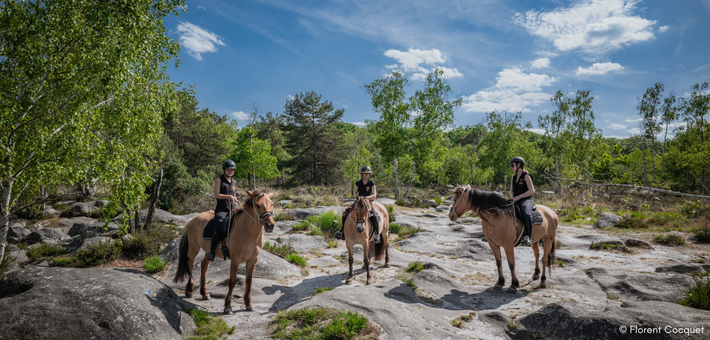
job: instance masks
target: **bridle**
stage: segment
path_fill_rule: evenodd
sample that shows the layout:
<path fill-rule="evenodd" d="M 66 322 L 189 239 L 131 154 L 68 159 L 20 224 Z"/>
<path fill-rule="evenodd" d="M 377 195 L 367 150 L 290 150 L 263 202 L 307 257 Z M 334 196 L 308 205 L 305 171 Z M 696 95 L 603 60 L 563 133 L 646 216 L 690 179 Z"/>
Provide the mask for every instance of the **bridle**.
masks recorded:
<path fill-rule="evenodd" d="M 356 223 L 361 223 L 366 225 L 369 223 L 369 219 L 353 219 L 352 216 L 353 212 L 357 217 L 357 209 L 358 201 L 356 201 L 354 206 L 350 213 L 348 215 L 348 219 L 356 225 L 358 224 Z M 368 237 L 368 242 L 372 240 Z M 374 230 L 374 226 L 372 226 L 372 230 Z M 374 240 L 374 236 L 373 234 L 373 238 Z"/>
<path fill-rule="evenodd" d="M 452 205 L 449 210 L 455 214 L 458 219 L 459 217 L 457 213 L 456 215 L 455 209 L 460 202 L 461 200 L 464 196 L 464 193 L 468 190 L 462 189 L 460 193 L 460 196 Z"/>

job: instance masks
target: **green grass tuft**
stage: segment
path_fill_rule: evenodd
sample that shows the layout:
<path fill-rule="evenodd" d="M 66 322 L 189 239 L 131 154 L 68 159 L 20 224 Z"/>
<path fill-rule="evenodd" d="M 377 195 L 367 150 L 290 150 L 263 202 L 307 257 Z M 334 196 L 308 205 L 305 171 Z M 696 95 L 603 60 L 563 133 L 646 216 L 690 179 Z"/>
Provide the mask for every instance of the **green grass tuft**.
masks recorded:
<path fill-rule="evenodd" d="M 396 241 L 400 241 L 405 239 L 409 237 L 411 235 L 420 232 L 424 231 L 424 229 L 419 227 L 413 227 L 407 226 L 403 228 L 402 228 L 399 233 L 397 233 L 398 237 L 397 237 Z"/>
<path fill-rule="evenodd" d="M 412 272 L 417 273 L 423 270 L 424 269 L 424 265 L 421 263 L 417 261 L 415 262 L 410 263 L 406 270 L 408 272 Z"/>
<path fill-rule="evenodd" d="M 303 221 L 293 226 L 292 229 L 296 231 L 303 231 L 308 230 L 311 226 L 310 222 L 306 221 Z"/>
<path fill-rule="evenodd" d="M 73 267 L 82 268 L 93 267 L 108 263 L 116 259 L 118 259 L 121 253 L 121 245 L 116 242 L 110 241 L 108 242 L 102 242 L 95 245 L 89 249 L 84 249 L 79 251 L 76 256 L 68 258 L 55 258 L 52 263 L 53 266 L 64 267 Z"/>
<path fill-rule="evenodd" d="M 685 240 L 680 236 L 675 234 L 667 234 L 665 235 L 658 235 L 654 238 L 654 242 L 661 244 L 672 246 L 676 246 L 685 244 Z"/>
<path fill-rule="evenodd" d="M 334 290 L 333 289 L 332 287 L 317 287 L 315 291 L 311 294 L 314 296 L 328 291 Z"/>
<path fill-rule="evenodd" d="M 26 251 L 26 255 L 29 259 L 37 261 L 45 257 L 52 257 L 61 255 L 65 253 L 64 247 L 58 245 L 40 244 L 40 245 L 32 248 Z"/>
<path fill-rule="evenodd" d="M 389 222 L 391 223 L 395 221 L 396 219 L 394 215 L 395 211 L 394 210 L 394 206 L 390 205 L 387 205 L 386 207 L 388 212 L 389 218 Z"/>
<path fill-rule="evenodd" d="M 309 233 L 310 236 L 323 236 L 323 232 L 320 228 L 316 226 L 312 226 L 311 230 Z"/>
<path fill-rule="evenodd" d="M 301 256 L 298 254 L 293 253 L 295 254 L 290 254 L 284 257 L 287 261 L 292 263 L 301 267 L 305 267 L 307 264 L 306 260 Z"/>
<path fill-rule="evenodd" d="M 306 308 L 283 312 L 279 312 L 279 314 L 272 323 L 273 333 L 273 337 L 279 339 L 304 339 L 323 340 L 332 339 L 336 340 L 345 339 L 352 339 L 356 337 L 364 335 L 364 333 L 373 333 L 371 327 L 368 327 L 368 320 L 362 314 L 352 311 L 340 311 L 330 308 Z"/>
<path fill-rule="evenodd" d="M 620 251 L 626 253 L 632 253 L 632 252 L 629 248 L 624 245 L 620 245 L 607 243 L 599 242 L 600 243 L 595 243 L 593 242 L 590 247 L 590 249 L 595 250 L 609 250 L 613 251 L 615 250 Z"/>
<path fill-rule="evenodd" d="M 393 223 L 389 225 L 389 230 L 390 234 L 399 234 L 403 228 L 402 226 L 396 223 Z"/>
<path fill-rule="evenodd" d="M 637 217 L 631 216 L 632 217 L 625 218 L 615 225 L 615 227 L 625 229 L 645 229 L 649 227 L 649 224 L 642 219 Z"/>
<path fill-rule="evenodd" d="M 411 288 L 411 289 L 416 291 L 418 288 L 418 286 L 410 279 L 401 279 L 407 286 Z"/>
<path fill-rule="evenodd" d="M 334 240 L 330 240 L 332 241 L 328 241 L 327 246 L 327 248 L 337 248 L 338 246 L 338 241 Z"/>
<path fill-rule="evenodd" d="M 320 229 L 324 234 L 331 235 L 341 228 L 341 217 L 337 215 L 332 211 L 327 211 L 327 212 L 320 214 L 316 216 L 309 216 L 306 220 L 314 226 Z"/>
<path fill-rule="evenodd" d="M 689 307 L 706 310 L 710 310 L 710 279 L 695 278 L 695 285 L 686 291 L 686 296 L 678 303 L 680 304 Z"/>
<path fill-rule="evenodd" d="M 204 310 L 194 309 L 188 311 L 193 318 L 197 327 L 193 332 L 185 337 L 186 340 L 215 340 L 226 339 L 229 335 L 233 334 L 236 329 L 236 326 L 228 326 L 222 318 L 213 316 Z"/>
<path fill-rule="evenodd" d="M 155 255 L 146 259 L 143 266 L 146 271 L 146 272 L 151 273 L 151 274 L 160 272 L 164 270 L 166 265 L 164 261 L 159 257 L 159 256 Z"/>
<path fill-rule="evenodd" d="M 281 212 L 282 213 L 278 213 L 274 216 L 274 220 L 276 221 L 280 221 L 289 220 L 291 219 L 291 216 L 288 214 Z"/>
<path fill-rule="evenodd" d="M 268 240 L 264 245 L 263 249 L 273 254 L 284 258 L 289 255 L 297 253 L 290 243 L 287 243 L 283 245 L 272 245 Z"/>

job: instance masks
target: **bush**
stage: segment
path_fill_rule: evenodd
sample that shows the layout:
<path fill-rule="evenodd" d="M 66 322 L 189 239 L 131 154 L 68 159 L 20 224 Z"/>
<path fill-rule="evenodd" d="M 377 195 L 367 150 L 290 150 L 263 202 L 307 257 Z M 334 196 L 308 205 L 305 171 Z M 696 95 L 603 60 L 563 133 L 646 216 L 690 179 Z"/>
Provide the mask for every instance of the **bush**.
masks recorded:
<path fill-rule="evenodd" d="M 395 214 L 394 207 L 395 206 L 390 205 L 386 206 L 386 207 L 388 211 L 389 221 L 391 223 L 395 221 L 396 219 L 394 215 Z"/>
<path fill-rule="evenodd" d="M 437 206 L 440 206 L 442 204 L 442 200 L 439 198 L 434 198 L 432 199 L 436 202 Z"/>
<path fill-rule="evenodd" d="M 123 243 L 122 252 L 124 257 L 130 260 L 143 259 L 158 254 L 164 245 L 170 242 L 181 234 L 178 227 L 156 224 L 151 224 L 131 234 L 131 238 Z"/>
<path fill-rule="evenodd" d="M 287 261 L 301 267 L 305 267 L 307 264 L 306 260 L 298 254 L 294 253 L 288 255 L 284 257 Z"/>
<path fill-rule="evenodd" d="M 334 240 L 330 240 L 332 241 L 328 241 L 327 246 L 327 248 L 334 248 L 338 247 L 338 241 Z"/>
<path fill-rule="evenodd" d="M 393 234 L 399 234 L 403 228 L 402 227 L 401 225 L 394 223 L 389 225 L 389 232 Z"/>
<path fill-rule="evenodd" d="M 293 226 L 292 229 L 296 231 L 302 231 L 307 230 L 310 228 L 311 224 L 307 221 L 303 221 Z"/>
<path fill-rule="evenodd" d="M 112 241 L 108 242 L 102 242 L 95 245 L 92 248 L 80 250 L 75 257 L 65 258 L 55 258 L 52 264 L 53 266 L 66 267 L 76 267 L 80 268 L 93 267 L 108 263 L 118 258 L 121 253 L 121 245 Z"/>
<path fill-rule="evenodd" d="M 346 339 L 350 339 L 372 333 L 377 333 L 373 326 L 369 326 L 368 319 L 359 313 L 351 311 L 340 311 L 330 308 L 317 308 L 311 307 L 284 312 L 280 312 L 272 323 L 273 331 L 273 337 L 279 339 L 331 339 L 335 340 Z M 372 334 L 373 339 L 378 334 Z"/>
<path fill-rule="evenodd" d="M 686 291 L 686 295 L 684 299 L 679 302 L 679 304 L 689 307 L 706 310 L 710 310 L 710 279 L 700 279 L 696 278 L 695 285 Z"/>
<path fill-rule="evenodd" d="M 276 221 L 280 221 L 289 220 L 291 219 L 291 216 L 288 214 L 281 212 L 282 213 L 278 213 L 274 216 L 274 220 Z"/>
<path fill-rule="evenodd" d="M 41 244 L 40 245 L 32 248 L 26 251 L 26 255 L 29 259 L 37 261 L 45 257 L 52 257 L 61 255 L 65 253 L 65 249 L 61 246 L 57 245 Z"/>
<path fill-rule="evenodd" d="M 155 255 L 146 259 L 143 266 L 146 271 L 147 272 L 152 274 L 153 273 L 157 273 L 163 271 L 165 268 L 165 263 L 159 256 Z"/>
<path fill-rule="evenodd" d="M 685 244 L 685 240 L 681 237 L 679 235 L 673 234 L 668 234 L 664 235 L 657 235 L 654 239 L 654 241 L 661 244 L 674 246 L 681 245 Z"/>
<path fill-rule="evenodd" d="M 408 272 L 412 272 L 417 273 L 423 270 L 424 268 L 423 264 L 417 261 L 415 262 L 410 263 L 406 270 Z"/>
<path fill-rule="evenodd" d="M 328 211 L 316 216 L 308 216 L 307 221 L 328 235 L 332 235 L 335 231 L 340 229 L 341 217 L 337 215 L 332 211 Z"/>
<path fill-rule="evenodd" d="M 694 237 L 695 237 L 697 242 L 706 243 L 710 243 L 710 227 L 706 226 L 704 227 L 699 229 L 694 233 Z"/>
<path fill-rule="evenodd" d="M 401 206 L 405 206 L 407 205 L 406 201 L 405 201 L 402 199 L 398 199 L 397 201 L 396 199 L 395 205 Z"/>
<path fill-rule="evenodd" d="M 405 226 L 398 234 L 397 241 L 400 241 L 405 239 L 409 237 L 411 235 L 420 232 L 425 230 L 419 227 L 415 227 Z"/>
<path fill-rule="evenodd" d="M 285 209 L 289 209 L 291 208 L 291 204 L 288 203 L 283 206 Z"/>
<path fill-rule="evenodd" d="M 319 227 L 315 226 L 313 226 L 309 234 L 311 236 L 323 236 L 323 232 Z"/>
<path fill-rule="evenodd" d="M 621 221 L 615 225 L 615 227 L 625 229 L 644 229 L 649 227 L 649 226 L 646 222 L 639 218 L 635 217 L 631 217 L 625 218 Z"/>
<path fill-rule="evenodd" d="M 212 316 L 208 312 L 197 309 L 193 309 L 188 311 L 193 318 L 197 327 L 193 332 L 185 337 L 186 340 L 201 340 L 222 339 L 231 334 L 236 330 L 236 326 L 229 327 L 221 318 Z"/>
<path fill-rule="evenodd" d="M 289 255 L 297 253 L 290 243 L 287 243 L 283 245 L 272 245 L 267 241 L 264 246 L 263 249 L 273 254 L 284 258 Z"/>
<path fill-rule="evenodd" d="M 679 211 L 685 215 L 690 218 L 695 218 L 701 216 L 707 216 L 710 211 L 710 206 L 702 204 L 700 200 L 690 201 L 685 202 L 679 207 Z"/>

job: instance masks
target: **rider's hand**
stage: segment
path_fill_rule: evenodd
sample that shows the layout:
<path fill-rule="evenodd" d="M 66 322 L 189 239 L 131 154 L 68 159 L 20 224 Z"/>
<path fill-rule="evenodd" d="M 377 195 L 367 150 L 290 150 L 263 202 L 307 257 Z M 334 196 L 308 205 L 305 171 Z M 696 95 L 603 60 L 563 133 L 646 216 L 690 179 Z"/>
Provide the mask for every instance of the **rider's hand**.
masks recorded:
<path fill-rule="evenodd" d="M 238 202 L 237 198 L 234 196 L 229 196 L 229 199 L 234 202 Z"/>

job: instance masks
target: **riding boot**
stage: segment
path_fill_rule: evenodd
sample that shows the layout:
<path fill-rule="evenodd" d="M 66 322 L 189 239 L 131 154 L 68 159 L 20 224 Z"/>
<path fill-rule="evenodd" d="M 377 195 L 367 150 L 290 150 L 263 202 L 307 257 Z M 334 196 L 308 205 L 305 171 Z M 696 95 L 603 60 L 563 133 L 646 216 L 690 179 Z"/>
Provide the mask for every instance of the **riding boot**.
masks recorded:
<path fill-rule="evenodd" d="M 222 225 L 216 225 L 211 241 L 210 252 L 205 257 L 210 261 L 214 261 L 216 254 L 216 250 L 218 245 L 221 243 L 223 244 L 222 250 L 224 255 L 224 249 L 226 249 L 226 244 L 222 241 L 226 238 L 225 225 L 226 222 L 223 222 Z"/>
<path fill-rule="evenodd" d="M 215 231 L 211 240 L 210 252 L 206 255 L 206 259 L 210 261 L 214 261 L 216 254 L 215 256 L 216 249 L 219 244 L 221 241 L 218 237 L 216 232 Z"/>
<path fill-rule="evenodd" d="M 350 210 L 350 208 L 348 208 L 343 212 L 341 220 L 341 230 L 334 233 L 334 236 L 336 239 L 345 240 L 344 229 L 346 219 L 348 214 Z"/>
<path fill-rule="evenodd" d="M 376 236 L 375 235 L 374 243 L 380 243 L 381 241 L 379 233 L 379 221 L 378 223 L 379 218 L 373 210 L 373 215 L 370 216 L 370 222 L 373 227 L 373 232 Z"/>
<path fill-rule="evenodd" d="M 524 218 L 524 226 L 523 239 L 521 243 L 525 245 L 526 246 L 531 246 L 531 220 L 529 217 L 525 217 L 527 218 Z"/>

